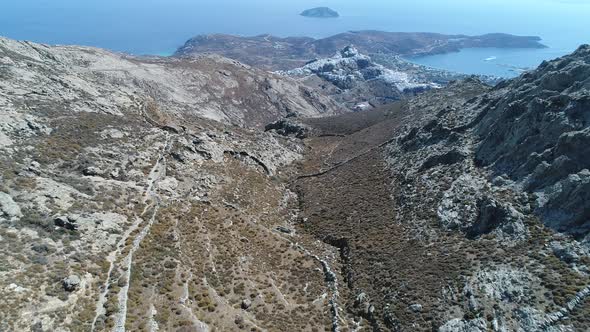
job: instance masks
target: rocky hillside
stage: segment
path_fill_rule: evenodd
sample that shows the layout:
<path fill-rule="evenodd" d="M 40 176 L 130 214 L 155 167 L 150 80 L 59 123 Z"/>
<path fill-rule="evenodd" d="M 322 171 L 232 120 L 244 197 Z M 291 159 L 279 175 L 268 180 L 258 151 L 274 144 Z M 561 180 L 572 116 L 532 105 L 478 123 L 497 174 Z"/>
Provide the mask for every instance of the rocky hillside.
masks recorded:
<path fill-rule="evenodd" d="M 334 103 L 287 78 L 266 73 L 218 56 L 205 56 L 190 60 L 134 58 L 97 49 L 78 47 L 55 47 L 0 38 L 0 331 L 194 330 L 199 331 L 250 329 L 311 330 L 314 326 L 331 325 L 329 301 L 330 287 L 326 282 L 320 254 L 326 247 L 309 240 L 315 254 L 294 245 L 306 241 L 304 237 L 290 234 L 291 206 L 297 202 L 294 195 L 286 190 L 282 168 L 300 158 L 303 151 L 300 143 L 255 129 L 284 116 L 330 114 L 338 111 Z"/>
<path fill-rule="evenodd" d="M 472 78 L 364 112 L 339 113 L 338 103 L 290 78 L 256 69 L 215 55 L 173 59 L 137 58 L 92 48 L 55 47 L 0 38 L 0 331 L 319 331 L 590 331 L 590 241 L 588 185 L 590 163 L 586 155 L 590 122 L 590 46 L 583 46 L 572 55 L 542 64 L 539 69 L 492 87 Z M 327 61 L 335 67 L 349 64 L 364 75 L 362 54 Z M 318 65 L 303 67 L 318 76 Z"/>
<path fill-rule="evenodd" d="M 97 49 L 80 47 L 49 47 L 44 45 L 0 39 L 0 71 L 3 96 L 0 103 L 3 107 L 18 106 L 25 101 L 44 103 L 50 110 L 67 109 L 72 112 L 102 112 L 115 115 L 122 115 L 126 112 L 145 110 L 156 112 L 160 109 L 166 109 L 166 114 L 178 116 L 193 115 L 246 127 L 261 127 L 268 122 L 290 114 L 295 115 L 316 116 L 322 114 L 333 114 L 339 108 L 329 100 L 288 79 L 251 68 L 238 62 L 213 55 L 184 60 L 164 58 L 141 59 Z M 54 100 L 64 101 L 56 107 L 49 106 Z"/>
<path fill-rule="evenodd" d="M 419 92 L 434 88 L 442 87 L 436 83 L 416 81 L 405 72 L 392 70 L 374 62 L 369 56 L 363 55 L 353 46 L 348 46 L 329 58 L 312 60 L 302 67 L 279 73 L 289 76 L 300 78 L 305 85 L 323 92 L 339 102 L 354 110 L 367 110 L 379 105 L 388 103 Z"/>
<path fill-rule="evenodd" d="M 535 71 L 526 74 L 511 83 L 499 86 L 490 94 L 491 102 L 480 112 L 482 120 L 475 124 L 475 132 L 482 141 L 475 152 L 475 161 L 515 187 L 531 194 L 535 201 L 532 207 L 545 224 L 558 231 L 572 234 L 582 238 L 590 233 L 590 179 L 588 154 L 590 150 L 590 47 L 584 45 L 572 55 L 559 60 L 544 63 Z"/>
<path fill-rule="evenodd" d="M 587 331 L 590 327 L 590 243 L 587 175 L 590 168 L 590 160 L 584 157 L 588 144 L 590 81 L 590 46 L 583 46 L 572 55 L 543 64 L 538 70 L 491 88 L 474 79 L 455 83 L 446 88 L 429 92 L 406 102 L 369 112 L 354 120 L 356 114 L 304 121 L 309 133 L 307 141 L 312 148 L 296 186 L 300 197 L 303 217 L 302 227 L 340 250 L 343 267 L 339 276 L 344 283 L 341 290 L 348 313 L 364 318 L 361 325 L 374 330 L 414 331 Z"/>
<path fill-rule="evenodd" d="M 282 38 L 269 35 L 263 35 L 251 37 L 244 37 L 220 34 L 197 36 L 189 40 L 177 50 L 175 56 L 189 56 L 207 53 L 214 53 L 238 60 L 244 63 L 269 70 L 287 70 L 303 66 L 308 61 L 312 59 L 329 57 L 349 45 L 355 45 L 361 53 L 369 55 L 380 53 L 410 57 L 415 56 L 456 52 L 463 48 L 477 47 L 520 48 L 543 48 L 539 37 L 525 36 L 517 36 L 505 34 L 489 34 L 478 36 L 454 35 L 446 35 L 434 33 L 415 33 L 372 31 L 352 31 L 320 39 L 305 37 L 292 37 Z"/>

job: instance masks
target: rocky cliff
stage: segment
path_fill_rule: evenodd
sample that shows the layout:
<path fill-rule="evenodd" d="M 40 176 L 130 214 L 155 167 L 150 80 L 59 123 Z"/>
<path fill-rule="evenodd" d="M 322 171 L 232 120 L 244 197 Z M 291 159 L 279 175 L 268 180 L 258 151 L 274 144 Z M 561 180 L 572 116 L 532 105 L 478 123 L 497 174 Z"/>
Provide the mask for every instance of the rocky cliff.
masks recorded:
<path fill-rule="evenodd" d="M 475 132 L 482 140 L 475 153 L 475 159 L 478 164 L 489 168 L 496 176 L 501 176 L 518 188 L 532 194 L 535 200 L 532 207 L 547 225 L 559 231 L 583 237 L 590 232 L 590 184 L 589 179 L 590 125 L 590 47 L 583 46 L 570 56 L 550 62 L 544 62 L 536 71 L 528 73 L 511 83 L 497 87 L 490 95 L 492 101 L 481 112 L 481 121 L 476 124 Z"/>

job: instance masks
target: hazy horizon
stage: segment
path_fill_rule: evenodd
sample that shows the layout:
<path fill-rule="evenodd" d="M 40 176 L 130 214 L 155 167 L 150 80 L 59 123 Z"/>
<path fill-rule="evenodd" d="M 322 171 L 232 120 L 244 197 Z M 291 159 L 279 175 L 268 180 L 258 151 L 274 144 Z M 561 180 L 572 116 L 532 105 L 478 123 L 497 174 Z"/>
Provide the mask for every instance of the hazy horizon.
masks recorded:
<path fill-rule="evenodd" d="M 247 36 L 266 34 L 281 36 L 307 36 L 319 38 L 351 30 L 379 30 L 397 32 L 429 32 L 474 35 L 499 32 L 520 35 L 538 35 L 549 50 L 501 51 L 482 55 L 480 51 L 466 51 L 462 54 L 454 54 L 424 59 L 421 63 L 435 67 L 472 74 L 476 73 L 505 76 L 513 76 L 512 67 L 526 68 L 535 66 L 543 60 L 551 59 L 571 52 L 581 44 L 590 42 L 590 25 L 586 23 L 590 14 L 590 3 L 572 0 L 522 0 L 518 1 L 494 0 L 468 1 L 464 0 L 438 1 L 433 0 L 399 1 L 369 0 L 362 2 L 347 0 L 304 0 L 295 2 L 218 0 L 193 1 L 187 0 L 130 0 L 124 1 L 22 0 L 16 3 L 8 3 L 0 14 L 0 35 L 11 38 L 51 44 L 72 44 L 93 46 L 135 54 L 170 55 L 189 38 L 200 34 L 223 33 Z M 317 19 L 298 16 L 302 10 L 318 6 L 328 6 L 340 13 L 341 17 L 336 19 Z M 487 57 L 498 57 L 497 62 L 481 62 Z"/>
<path fill-rule="evenodd" d="M 511 1 L 503 0 L 483 0 L 476 3 L 463 0 L 446 1 L 418 0 L 411 3 L 399 1 L 368 0 L 359 5 L 358 1 L 310 0 L 283 3 L 267 0 L 248 1 L 226 0 L 211 1 L 167 0 L 89 1 L 83 2 L 71 0 L 22 0 L 17 3 L 4 4 L 5 9 L 0 14 L 0 35 L 11 38 L 56 44 L 82 44 L 141 54 L 170 52 L 194 35 L 206 33 L 228 33 L 241 35 L 274 34 L 280 36 L 303 36 L 322 37 L 350 30 L 368 29 L 394 31 L 431 32 L 455 34 L 478 34 L 500 32 L 521 35 L 538 35 L 551 47 L 571 49 L 580 44 L 590 42 L 590 27 L 586 22 L 590 9 L 590 4 L 582 1 L 532 0 Z M 300 11 L 316 6 L 328 6 L 340 12 L 341 18 L 333 20 L 305 19 L 297 16 Z"/>

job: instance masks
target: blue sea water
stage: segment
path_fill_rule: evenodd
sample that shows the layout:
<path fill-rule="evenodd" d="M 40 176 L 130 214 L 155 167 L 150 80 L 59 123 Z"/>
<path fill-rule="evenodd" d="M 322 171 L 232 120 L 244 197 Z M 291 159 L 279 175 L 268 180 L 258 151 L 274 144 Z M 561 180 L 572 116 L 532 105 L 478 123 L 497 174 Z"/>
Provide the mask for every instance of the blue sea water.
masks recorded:
<path fill-rule="evenodd" d="M 556 58 L 568 53 L 571 53 L 572 49 L 566 48 L 530 49 L 476 48 L 468 48 L 455 53 L 450 53 L 421 57 L 407 60 L 431 67 L 469 74 L 478 74 L 505 77 L 514 77 L 519 75 L 524 71 L 535 67 L 543 61 Z"/>
<path fill-rule="evenodd" d="M 571 52 L 580 44 L 590 42 L 590 1 L 578 0 L 364 0 L 182 0 L 3 0 L 0 6 L 0 36 L 53 44 L 78 44 L 96 46 L 136 54 L 170 54 L 192 36 L 205 33 L 228 33 L 242 35 L 272 34 L 282 36 L 301 36 L 324 37 L 345 31 L 368 29 L 391 31 L 432 32 L 473 35 L 494 32 L 541 36 L 548 49 L 537 50 L 505 49 L 467 49 L 457 53 L 425 57 L 411 60 L 419 63 L 460 72 L 510 76 L 516 75 L 520 69 L 536 66 L 542 61 Z M 341 17 L 337 19 L 317 19 L 301 17 L 297 13 L 314 6 L 328 6 L 340 12 Z"/>

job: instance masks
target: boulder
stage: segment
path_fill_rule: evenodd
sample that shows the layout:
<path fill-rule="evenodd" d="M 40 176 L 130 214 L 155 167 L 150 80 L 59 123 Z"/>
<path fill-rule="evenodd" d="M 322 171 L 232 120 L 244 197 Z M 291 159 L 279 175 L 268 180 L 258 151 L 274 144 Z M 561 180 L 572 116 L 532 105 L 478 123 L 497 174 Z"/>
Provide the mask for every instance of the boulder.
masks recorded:
<path fill-rule="evenodd" d="M 278 226 L 277 225 L 276 230 L 282 233 L 288 234 L 292 234 L 293 232 L 293 230 L 289 228 L 282 226 Z"/>
<path fill-rule="evenodd" d="M 278 121 L 271 123 L 265 126 L 265 131 L 273 131 L 280 135 L 287 136 L 293 136 L 302 139 L 307 137 L 311 129 L 311 128 L 304 124 L 291 120 L 283 119 Z"/>
<path fill-rule="evenodd" d="M 3 192 L 0 192 L 0 221 L 4 220 L 13 221 L 23 216 L 20 208 L 18 204 L 13 200 L 11 196 Z"/>
<path fill-rule="evenodd" d="M 420 304 L 417 303 L 415 304 L 410 305 L 410 309 L 414 312 L 421 312 L 423 310 L 423 306 Z"/>
<path fill-rule="evenodd" d="M 59 216 L 54 219 L 54 222 L 55 226 L 63 228 L 69 230 L 77 230 L 78 226 L 74 217 L 66 216 Z"/>
<path fill-rule="evenodd" d="M 62 280 L 62 284 L 65 290 L 69 292 L 72 292 L 76 290 L 80 287 L 81 281 L 80 277 L 76 275 L 71 275 Z"/>
<path fill-rule="evenodd" d="M 241 308 L 245 310 L 249 309 L 252 305 L 252 301 L 248 299 L 244 299 L 241 303 Z"/>
<path fill-rule="evenodd" d="M 83 175 L 88 176 L 103 176 L 106 172 L 97 167 L 91 166 L 86 168 L 82 171 Z"/>
<path fill-rule="evenodd" d="M 359 312 L 362 315 L 366 317 L 371 317 L 375 309 L 373 305 L 372 305 L 369 297 L 363 292 L 359 294 L 358 294 L 355 299 L 354 306 Z"/>
<path fill-rule="evenodd" d="M 485 196 L 478 201 L 479 214 L 476 220 L 467 230 L 468 237 L 476 237 L 493 232 L 497 230 L 510 237 L 516 239 L 523 239 L 526 235 L 526 228 L 524 224 L 524 215 L 515 210 L 513 206 L 507 203 L 503 204 L 489 196 Z"/>

